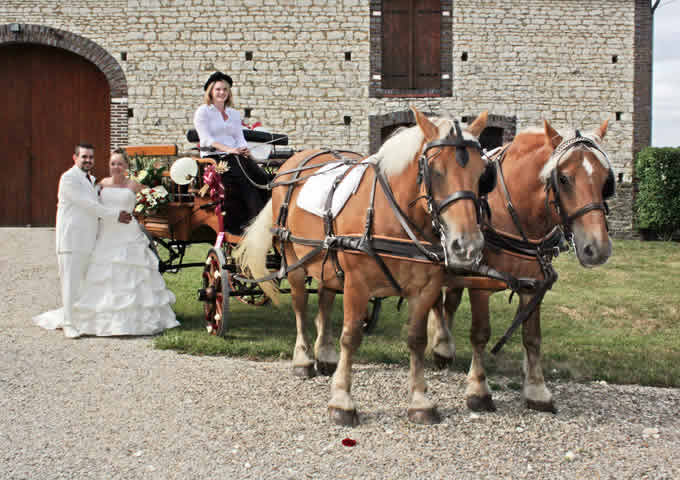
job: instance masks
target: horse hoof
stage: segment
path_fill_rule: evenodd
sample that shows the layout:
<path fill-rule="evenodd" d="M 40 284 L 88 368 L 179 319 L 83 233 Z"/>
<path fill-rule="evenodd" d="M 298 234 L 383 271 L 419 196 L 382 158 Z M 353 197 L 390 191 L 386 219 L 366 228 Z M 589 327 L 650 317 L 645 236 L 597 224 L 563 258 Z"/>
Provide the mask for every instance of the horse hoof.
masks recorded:
<path fill-rule="evenodd" d="M 552 401 L 547 402 L 528 400 L 526 400 L 526 404 L 527 408 L 538 411 L 551 413 L 556 414 L 558 412 Z"/>
<path fill-rule="evenodd" d="M 483 396 L 477 396 L 475 395 L 471 396 L 466 399 L 466 404 L 469 409 L 476 412 L 484 411 L 491 412 L 496 412 L 496 407 L 491 395 L 488 394 Z"/>
<path fill-rule="evenodd" d="M 341 426 L 345 426 L 354 427 L 359 425 L 359 420 L 358 415 L 355 409 L 348 411 L 333 407 L 328 408 L 330 420 L 335 424 Z"/>
<path fill-rule="evenodd" d="M 445 357 L 436 353 L 433 353 L 433 358 L 435 365 L 436 369 L 443 370 L 449 368 L 453 366 L 453 358 Z"/>
<path fill-rule="evenodd" d="M 335 372 L 337 365 L 337 363 L 322 362 L 317 362 L 316 365 L 316 369 L 319 374 L 326 376 L 331 376 Z"/>
<path fill-rule="evenodd" d="M 408 417 L 411 422 L 419 424 L 437 424 L 441 422 L 441 418 L 439 414 L 435 408 L 430 409 L 407 409 Z"/>
<path fill-rule="evenodd" d="M 316 376 L 316 372 L 313 364 L 306 366 L 293 366 L 293 372 L 296 377 L 307 378 L 312 378 Z"/>

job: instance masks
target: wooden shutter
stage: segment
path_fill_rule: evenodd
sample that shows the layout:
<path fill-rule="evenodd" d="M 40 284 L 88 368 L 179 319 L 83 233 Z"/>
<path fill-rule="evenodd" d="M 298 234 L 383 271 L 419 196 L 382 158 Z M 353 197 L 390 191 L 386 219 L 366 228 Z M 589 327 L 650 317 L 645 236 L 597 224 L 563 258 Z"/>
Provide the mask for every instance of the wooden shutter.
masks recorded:
<path fill-rule="evenodd" d="M 440 54 L 441 32 L 441 0 L 421 0 L 415 2 L 414 27 L 414 54 L 413 58 L 415 82 L 414 89 L 436 89 L 441 87 L 441 58 Z"/>
<path fill-rule="evenodd" d="M 411 5 L 413 0 L 384 0 L 382 13 L 383 25 L 382 54 L 382 84 L 385 89 L 409 89 L 413 83 L 411 59 L 413 46 L 412 41 L 411 16 L 412 12 Z"/>
<path fill-rule="evenodd" d="M 440 88 L 441 64 L 440 56 L 441 48 L 441 0 L 384 0 L 382 4 L 382 87 L 386 89 L 411 90 Z"/>

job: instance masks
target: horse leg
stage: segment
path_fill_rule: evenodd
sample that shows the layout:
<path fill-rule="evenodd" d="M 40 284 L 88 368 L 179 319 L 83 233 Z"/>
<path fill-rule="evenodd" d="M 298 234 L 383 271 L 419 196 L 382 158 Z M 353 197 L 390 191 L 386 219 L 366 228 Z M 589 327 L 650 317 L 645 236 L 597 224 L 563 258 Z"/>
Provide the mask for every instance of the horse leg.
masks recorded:
<path fill-rule="evenodd" d="M 430 311 L 428 319 L 428 342 L 431 347 L 433 358 L 436 368 L 441 369 L 452 367 L 455 356 L 455 345 L 451 332 L 455 313 L 459 307 L 462 296 L 462 289 L 447 289 L 445 294 L 440 296 L 434 306 Z"/>
<path fill-rule="evenodd" d="M 558 413 L 554 405 L 551 392 L 547 388 L 545 384 L 541 363 L 541 353 L 540 304 L 536 309 L 528 319 L 524 322 L 522 331 L 524 350 L 523 372 L 524 376 L 523 395 L 525 401 L 528 408 L 535 410 L 554 413 Z M 521 309 L 531 300 L 531 296 L 527 295 L 521 295 Z"/>
<path fill-rule="evenodd" d="M 472 358 L 467 380 L 468 384 L 465 393 L 466 404 L 471 411 L 495 411 L 496 407 L 493 401 L 483 365 L 483 354 L 490 337 L 489 308 L 489 298 L 492 292 L 476 289 L 469 289 L 472 319 L 471 323 L 470 340 L 472 347 Z"/>
<path fill-rule="evenodd" d="M 310 348 L 305 333 L 307 309 L 307 298 L 308 296 L 305 285 L 305 273 L 303 269 L 297 269 L 288 273 L 288 281 L 290 285 L 292 305 L 295 314 L 297 334 L 293 355 L 293 371 L 296 376 L 312 378 L 315 374 L 314 365 L 314 359 L 309 357 Z"/>
<path fill-rule="evenodd" d="M 335 340 L 332 335 L 331 320 L 331 314 L 336 292 L 324 288 L 320 288 L 318 294 L 318 299 L 319 309 L 315 321 L 317 332 L 317 337 L 314 348 L 316 361 L 316 369 L 320 374 L 328 376 L 332 375 L 337 367 L 338 359 L 338 354 L 335 347 Z"/>
<path fill-rule="evenodd" d="M 353 356 L 360 345 L 363 334 L 363 328 L 362 321 L 365 315 L 369 298 L 365 293 L 365 289 L 351 287 L 351 282 L 346 277 L 343 299 L 344 320 L 342 333 L 340 339 L 340 355 L 336 370 L 332 378 L 331 387 L 331 398 L 328 404 L 328 410 L 330 418 L 336 425 L 351 426 L 359 425 L 359 421 L 355 405 L 351 397 L 351 372 Z"/>
<path fill-rule="evenodd" d="M 422 292 L 418 298 L 409 298 L 409 330 L 407 343 L 410 351 L 409 387 L 410 397 L 410 402 L 407 413 L 409 420 L 415 423 L 424 424 L 434 424 L 440 422 L 440 417 L 433 403 L 426 395 L 427 389 L 424 373 L 424 355 L 427 344 L 427 313 L 440 295 L 441 289 L 436 289 L 429 298 Z"/>

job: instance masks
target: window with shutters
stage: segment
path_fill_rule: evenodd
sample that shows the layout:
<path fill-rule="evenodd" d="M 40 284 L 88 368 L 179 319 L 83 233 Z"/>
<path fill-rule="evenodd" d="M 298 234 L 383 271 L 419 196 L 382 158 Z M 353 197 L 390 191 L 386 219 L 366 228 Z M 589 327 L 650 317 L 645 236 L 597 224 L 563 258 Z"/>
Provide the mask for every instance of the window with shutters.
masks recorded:
<path fill-rule="evenodd" d="M 404 96 L 416 97 L 421 96 L 450 96 L 452 92 L 452 0 L 371 0 L 371 75 L 369 88 L 370 96 L 377 97 Z"/>

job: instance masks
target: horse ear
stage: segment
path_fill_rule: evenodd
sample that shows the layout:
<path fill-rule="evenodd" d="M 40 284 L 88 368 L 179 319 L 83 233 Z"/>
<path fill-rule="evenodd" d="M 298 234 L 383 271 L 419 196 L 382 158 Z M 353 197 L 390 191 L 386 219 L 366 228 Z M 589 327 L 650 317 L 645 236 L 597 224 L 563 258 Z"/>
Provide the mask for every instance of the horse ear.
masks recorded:
<path fill-rule="evenodd" d="M 603 140 L 606 134 L 608 128 L 608 124 L 609 120 L 607 118 L 601 125 L 595 133 L 600 140 L 601 141 Z"/>
<path fill-rule="evenodd" d="M 470 133 L 476 137 L 479 137 L 482 132 L 486 127 L 488 119 L 488 110 L 481 113 L 465 130 Z"/>
<path fill-rule="evenodd" d="M 544 128 L 546 139 L 546 144 L 550 146 L 554 150 L 561 143 L 563 139 L 555 129 L 550 125 L 548 121 L 544 119 Z"/>
<path fill-rule="evenodd" d="M 427 118 L 424 114 L 419 111 L 413 106 L 410 107 L 413 112 L 416 120 L 416 122 L 424 134 L 426 141 L 430 141 L 439 138 L 438 128 L 431 122 Z"/>

